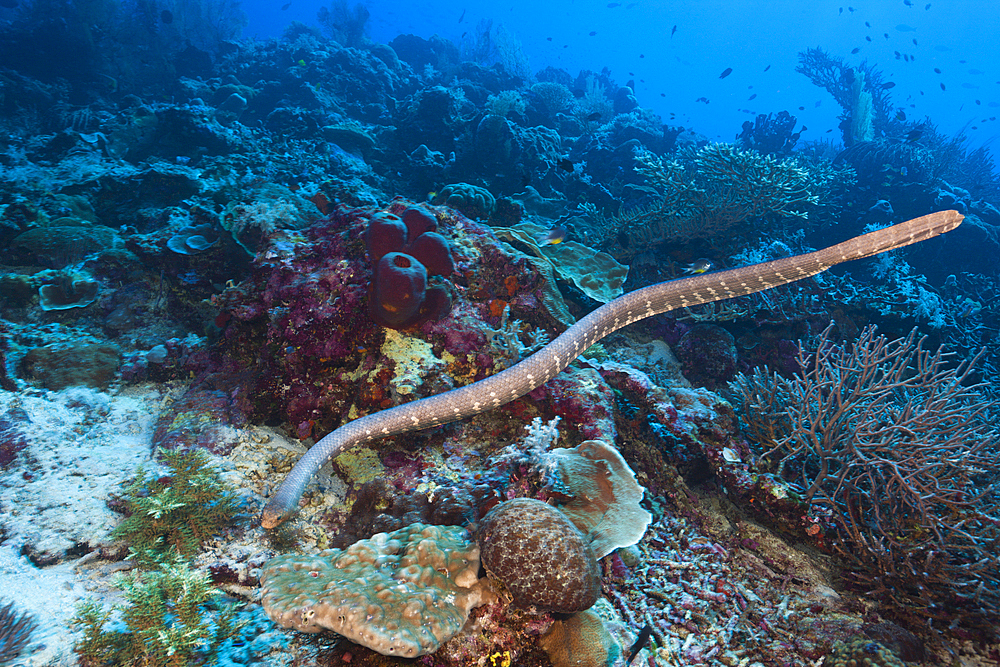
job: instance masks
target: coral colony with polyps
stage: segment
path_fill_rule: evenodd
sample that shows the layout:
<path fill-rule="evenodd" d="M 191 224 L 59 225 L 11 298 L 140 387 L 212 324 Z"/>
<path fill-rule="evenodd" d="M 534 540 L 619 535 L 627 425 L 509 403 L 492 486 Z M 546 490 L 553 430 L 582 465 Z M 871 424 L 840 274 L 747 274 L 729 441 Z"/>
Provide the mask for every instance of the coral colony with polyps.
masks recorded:
<path fill-rule="evenodd" d="M 993 160 L 1000 92 L 996 39 L 958 16 L 989 16 L 993 5 L 970 0 L 959 7 L 885 0 L 854 6 L 817 3 L 549 3 L 486 5 L 235 0 L 0 0 L 0 665 L 314 665 L 464 667 L 782 667 L 1000 664 L 1000 180 Z"/>

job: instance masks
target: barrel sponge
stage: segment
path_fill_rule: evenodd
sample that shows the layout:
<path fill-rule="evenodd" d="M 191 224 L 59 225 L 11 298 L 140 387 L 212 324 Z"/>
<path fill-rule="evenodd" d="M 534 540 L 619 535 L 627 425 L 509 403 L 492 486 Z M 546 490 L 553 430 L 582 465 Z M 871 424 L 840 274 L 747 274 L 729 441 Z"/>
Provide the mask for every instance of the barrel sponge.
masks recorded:
<path fill-rule="evenodd" d="M 370 306 L 372 317 L 383 326 L 394 327 L 404 326 L 417 317 L 424 300 L 426 290 L 427 272 L 424 265 L 408 254 L 397 252 L 390 252 L 381 257 L 376 265 L 371 292 Z"/>
<path fill-rule="evenodd" d="M 267 615 L 276 623 L 284 627 L 312 633 L 331 630 L 384 655 L 412 658 L 432 653 L 461 630 L 468 619 L 470 610 L 486 602 L 485 589 L 478 578 L 479 549 L 464 529 L 456 526 L 430 526 L 417 523 L 390 533 L 380 533 L 347 548 L 326 550 L 313 555 L 290 554 L 279 556 L 266 563 L 261 576 L 262 604 Z"/>
<path fill-rule="evenodd" d="M 371 217 L 363 236 L 370 261 L 375 265 L 386 253 L 403 250 L 407 240 L 407 227 L 399 217 L 389 212 L 380 211 Z"/>
<path fill-rule="evenodd" d="M 373 319 L 382 326 L 398 329 L 443 317 L 451 310 L 451 297 L 444 286 L 426 287 L 428 276 L 449 276 L 454 270 L 454 263 L 447 240 L 436 232 L 437 220 L 430 211 L 415 205 L 404 210 L 401 217 L 389 212 L 379 212 L 372 217 L 363 235 L 369 257 L 374 266 L 373 276 L 369 290 L 369 309 Z"/>
<path fill-rule="evenodd" d="M 574 613 L 591 607 L 599 597 L 601 584 L 597 561 L 587 539 L 564 514 L 546 503 L 531 498 L 517 498 L 501 504 L 488 513 L 481 523 L 478 536 L 484 567 L 491 576 L 506 587 L 515 605 L 526 608 L 532 606 L 552 612 Z"/>
<path fill-rule="evenodd" d="M 406 252 L 420 261 L 425 267 L 429 276 L 441 275 L 448 276 L 454 271 L 454 264 L 448 244 L 445 238 L 436 232 L 425 232 L 414 239 L 406 248 Z"/>

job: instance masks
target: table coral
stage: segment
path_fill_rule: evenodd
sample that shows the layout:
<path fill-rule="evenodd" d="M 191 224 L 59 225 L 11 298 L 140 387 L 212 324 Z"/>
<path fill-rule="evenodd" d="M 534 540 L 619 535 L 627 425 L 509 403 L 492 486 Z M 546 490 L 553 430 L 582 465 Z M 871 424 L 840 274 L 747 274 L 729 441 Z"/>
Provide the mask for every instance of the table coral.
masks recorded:
<path fill-rule="evenodd" d="M 262 603 L 268 615 L 279 625 L 313 633 L 329 629 L 380 653 L 411 658 L 432 653 L 462 629 L 471 609 L 484 603 L 486 593 L 477 576 L 479 564 L 479 549 L 462 528 L 451 526 L 429 526 L 417 523 L 391 533 L 380 533 L 367 540 L 362 540 L 344 550 L 332 549 L 313 555 L 290 554 L 276 557 L 266 565 L 261 575 Z"/>

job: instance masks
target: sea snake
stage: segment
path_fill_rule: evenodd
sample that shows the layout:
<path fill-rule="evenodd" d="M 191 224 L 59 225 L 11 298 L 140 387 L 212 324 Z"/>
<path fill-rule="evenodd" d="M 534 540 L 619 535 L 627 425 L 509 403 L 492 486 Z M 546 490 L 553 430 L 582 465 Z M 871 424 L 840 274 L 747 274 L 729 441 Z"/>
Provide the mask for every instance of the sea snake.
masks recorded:
<path fill-rule="evenodd" d="M 466 386 L 368 415 L 344 424 L 313 445 L 288 474 L 263 510 L 261 526 L 273 529 L 294 514 L 306 485 L 325 462 L 349 447 L 375 439 L 440 425 L 497 408 L 526 394 L 550 380 L 593 344 L 615 331 L 640 320 L 667 311 L 750 294 L 815 275 L 837 264 L 867 257 L 929 239 L 956 228 L 964 218 L 957 211 L 949 210 L 927 215 L 856 237 L 821 250 L 759 264 L 655 284 L 623 295 L 588 314 L 536 353 L 497 374 Z"/>

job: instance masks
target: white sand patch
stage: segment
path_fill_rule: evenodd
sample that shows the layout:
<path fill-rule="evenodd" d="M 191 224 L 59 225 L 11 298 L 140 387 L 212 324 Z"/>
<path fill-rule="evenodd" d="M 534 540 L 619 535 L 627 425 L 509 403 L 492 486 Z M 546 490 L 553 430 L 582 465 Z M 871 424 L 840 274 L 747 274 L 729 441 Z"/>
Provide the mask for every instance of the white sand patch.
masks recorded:
<path fill-rule="evenodd" d="M 108 533 L 121 519 L 105 504 L 109 495 L 142 464 L 149 464 L 152 430 L 164 396 L 162 388 L 146 386 L 128 388 L 114 396 L 87 389 L 75 388 L 57 392 L 36 392 L 2 395 L 0 409 L 12 415 L 19 407 L 29 422 L 19 425 L 29 444 L 0 479 L 0 523 L 6 532 L 6 544 L 27 545 L 34 552 L 63 561 L 66 550 L 92 547 L 107 540 Z"/>

